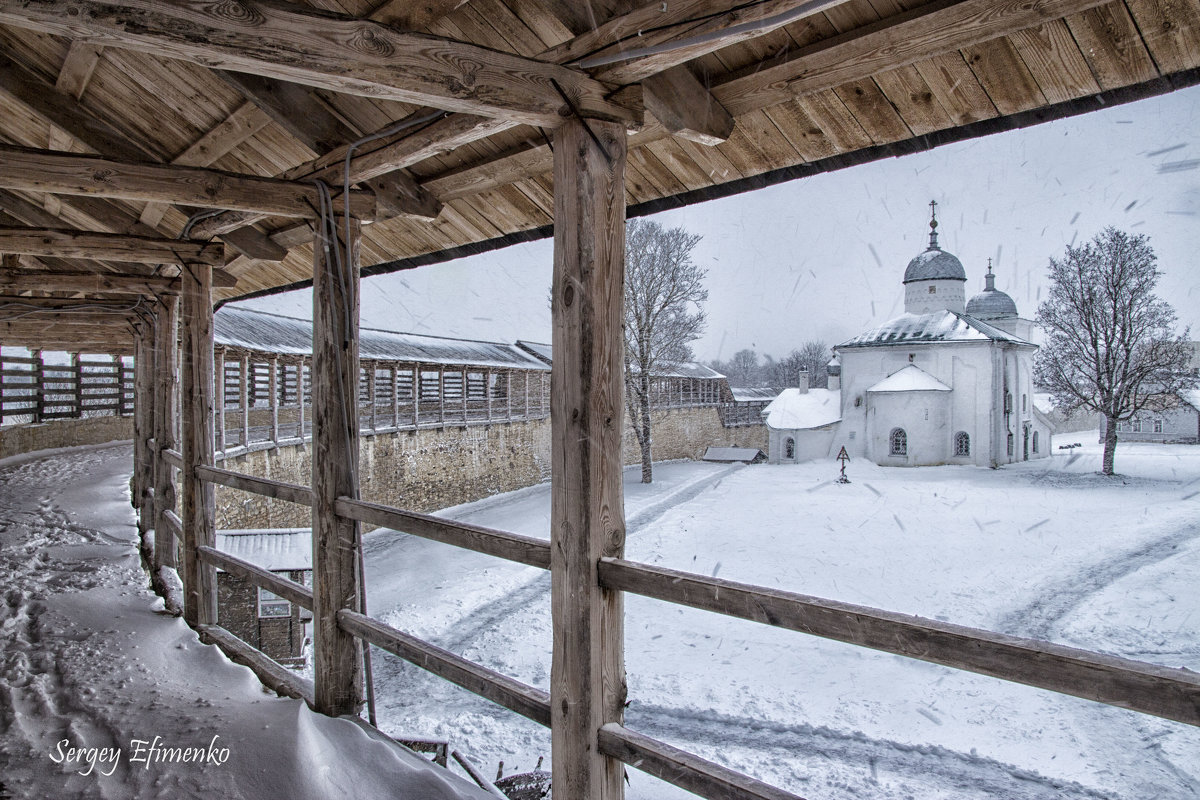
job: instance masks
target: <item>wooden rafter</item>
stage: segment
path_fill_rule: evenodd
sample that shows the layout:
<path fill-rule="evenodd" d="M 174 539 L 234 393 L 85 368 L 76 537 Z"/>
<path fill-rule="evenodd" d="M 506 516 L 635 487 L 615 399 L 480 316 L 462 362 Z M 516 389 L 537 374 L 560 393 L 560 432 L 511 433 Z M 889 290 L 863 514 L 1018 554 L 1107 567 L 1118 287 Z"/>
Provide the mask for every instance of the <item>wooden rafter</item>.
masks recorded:
<path fill-rule="evenodd" d="M 178 278 L 106 273 L 17 270 L 2 270 L 0 274 L 0 294 L 24 289 L 59 292 L 71 292 L 93 294 L 126 294 L 143 295 L 178 294 L 180 284 Z"/>
<path fill-rule="evenodd" d="M 248 72 L 332 90 L 508 119 L 514 122 L 554 127 L 564 119 L 559 113 L 565 104 L 559 90 L 568 93 L 576 107 L 591 116 L 623 122 L 634 122 L 637 113 L 608 99 L 610 88 L 579 71 L 454 41 L 400 31 L 378 23 L 289 6 L 242 0 L 237 18 L 181 0 L 131 1 L 82 6 L 61 0 L 0 0 L 0 23 L 71 37 L 236 71 Z"/>
<path fill-rule="evenodd" d="M 78 231 L 74 230 L 0 227 L 0 252 L 41 256 L 45 255 L 81 259 L 98 259 L 152 264 L 171 263 L 201 263 L 217 266 L 224 264 L 223 246 L 219 244 L 205 244 L 197 242 Z"/>
<path fill-rule="evenodd" d="M 199 168 L 116 161 L 99 157 L 56 153 L 0 145 L 0 156 L 6 161 L 6 168 L 0 175 L 0 187 L 19 190 L 186 204 L 210 208 L 235 209 L 282 216 L 315 217 L 320 204 L 317 188 L 312 185 Z M 376 210 L 373 192 L 351 191 L 351 212 L 359 219 L 372 219 Z"/>

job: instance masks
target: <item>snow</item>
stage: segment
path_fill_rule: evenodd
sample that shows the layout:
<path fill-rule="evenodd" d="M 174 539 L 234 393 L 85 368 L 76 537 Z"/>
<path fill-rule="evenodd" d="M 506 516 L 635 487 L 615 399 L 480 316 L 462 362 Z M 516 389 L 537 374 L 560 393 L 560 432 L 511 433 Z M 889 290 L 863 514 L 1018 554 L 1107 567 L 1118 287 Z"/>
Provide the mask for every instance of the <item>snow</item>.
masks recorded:
<path fill-rule="evenodd" d="M 270 571 L 312 570 L 312 551 L 311 528 L 292 528 L 286 529 L 233 530 L 218 532 L 216 545 L 218 549 Z"/>
<path fill-rule="evenodd" d="M 677 462 L 656 465 L 654 485 L 641 485 L 636 468 L 624 474 L 629 559 L 1200 670 L 1200 595 L 1194 588 L 1200 549 L 1200 447 L 1137 443 L 1118 446 L 1115 479 L 1098 475 L 1101 453 L 1094 435 L 1071 433 L 1086 446 L 997 470 L 956 465 L 900 470 L 852 461 L 849 486 L 836 484 L 836 462 L 754 466 Z M 127 489 L 129 449 L 112 447 L 0 467 L 0 554 L 8 577 L 0 617 L 3 659 L 0 697 L 0 785 L 15 797 L 385 797 L 398 778 L 445 781 L 410 796 L 449 796 L 451 774 L 415 764 L 353 723 L 312 715 L 299 703 L 265 694 L 250 673 L 204 645 L 177 619 L 160 614 L 137 565 Z M 625 598 L 630 727 L 814 799 L 1082 799 L 1200 798 L 1200 730 L 1146 715 L 630 595 Z M 549 574 L 384 529 L 364 537 L 370 615 L 536 686 L 548 688 L 550 661 Z M 374 668 L 381 728 L 391 735 L 447 739 L 491 776 L 502 759 L 506 774 L 530 769 L 551 751 L 547 730 L 376 650 Z M 549 530 L 549 487 L 541 485 L 440 512 L 447 517 L 545 538 Z M 227 764 L 129 766 L 130 739 L 156 736 L 176 745 L 208 745 L 214 734 L 231 752 Z M 80 776 L 49 758 L 63 737 L 87 746 L 124 744 L 127 765 L 112 778 Z M 681 798 L 686 794 L 630 768 L 629 800 Z"/>
<path fill-rule="evenodd" d="M 951 388 L 924 371 L 915 366 L 910 364 L 897 371 L 870 387 L 867 392 L 904 392 L 927 391 L 951 391 Z"/>
<path fill-rule="evenodd" d="M 0 466 L 0 560 L 5 576 L 0 619 L 0 797 L 29 798 L 275 798 L 474 798 L 489 797 L 456 775 L 432 765 L 355 722 L 316 715 L 300 702 L 268 694 L 249 669 L 232 664 L 217 648 L 203 645 L 181 619 L 162 613 L 162 601 L 148 591 L 135 546 L 137 537 L 128 491 L 131 449 L 121 446 L 62 453 Z M 159 760 L 164 748 L 187 748 L 196 760 L 184 763 Z"/>
<path fill-rule="evenodd" d="M 767 425 L 774 429 L 794 430 L 815 428 L 835 423 L 840 421 L 841 399 L 840 390 L 813 388 L 803 392 L 796 388 L 787 388 L 763 410 L 763 414 Z"/>
<path fill-rule="evenodd" d="M 1200 598 L 1193 585 L 1200 554 L 1200 449 L 1181 445 L 1123 444 L 1117 451 L 1117 479 L 1099 476 L 1098 445 L 996 470 L 958 465 L 899 471 L 856 461 L 848 466 L 851 485 L 835 485 L 836 462 L 727 468 L 701 463 L 659 464 L 650 488 L 626 472 L 628 558 L 681 569 L 1200 670 Z M 1192 727 L 1023 686 L 628 595 L 625 600 L 630 727 L 812 798 L 891 800 L 1005 798 L 1200 798 L 1200 732 Z M 385 530 L 366 536 L 368 589 L 373 615 L 545 690 L 550 663 L 549 575 Z M 381 725 L 387 732 L 466 739 L 487 772 L 503 759 L 507 769 L 527 769 L 550 752 L 546 730 L 382 654 L 374 659 Z M 549 535 L 549 488 L 540 486 L 442 512 L 447 516 L 535 536 Z M 630 768 L 630 800 L 690 796 Z M 1095 442 L 1097 437 L 1071 433 L 1068 439 Z"/>
<path fill-rule="evenodd" d="M 944 310 L 921 315 L 906 313 L 838 345 L 835 349 L 873 346 L 887 344 L 903 344 L 920 341 L 962 342 L 996 340 L 1024 344 L 1024 340 L 967 315 Z"/>

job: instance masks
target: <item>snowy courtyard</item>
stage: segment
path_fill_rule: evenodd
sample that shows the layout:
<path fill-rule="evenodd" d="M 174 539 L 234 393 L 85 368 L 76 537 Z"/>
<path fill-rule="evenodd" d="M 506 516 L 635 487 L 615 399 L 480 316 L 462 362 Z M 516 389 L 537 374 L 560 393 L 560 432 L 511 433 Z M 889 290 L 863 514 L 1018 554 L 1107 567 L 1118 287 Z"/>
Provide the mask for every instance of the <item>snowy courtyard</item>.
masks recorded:
<path fill-rule="evenodd" d="M 1200 451 L 1187 446 L 1125 444 L 1118 450 L 1116 479 L 1101 477 L 1095 433 L 1075 433 L 1057 440 L 1085 446 L 998 470 L 972 467 L 897 469 L 852 462 L 850 486 L 835 484 L 836 464 L 729 466 L 699 463 L 662 464 L 652 486 L 642 486 L 635 470 L 626 472 L 627 555 L 635 560 L 1200 671 L 1200 604 L 1193 577 L 1200 566 Z M 630 726 L 810 798 L 1200 798 L 1200 732 L 1189 726 L 938 666 L 632 596 L 625 598 Z M 370 614 L 524 681 L 547 689 L 550 666 L 549 574 L 388 531 L 366 536 Z M 491 769 L 528 769 L 550 749 L 546 730 L 377 651 L 375 669 L 381 727 L 392 733 L 445 737 Z M 530 535 L 548 536 L 549 492 L 545 485 L 447 510 L 445 516 Z M 685 797 L 675 789 L 630 769 L 630 798 Z"/>

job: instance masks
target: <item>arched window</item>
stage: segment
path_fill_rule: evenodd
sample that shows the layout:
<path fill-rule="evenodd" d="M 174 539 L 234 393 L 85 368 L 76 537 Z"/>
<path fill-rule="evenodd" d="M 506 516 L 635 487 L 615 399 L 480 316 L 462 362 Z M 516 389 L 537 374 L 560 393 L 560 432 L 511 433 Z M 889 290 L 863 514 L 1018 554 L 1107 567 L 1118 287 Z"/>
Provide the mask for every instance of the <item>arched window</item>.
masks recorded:
<path fill-rule="evenodd" d="M 890 455 L 897 456 L 902 456 L 907 455 L 907 435 L 904 429 L 897 428 L 892 430 L 889 437 L 890 449 Z"/>
<path fill-rule="evenodd" d="M 961 431 L 955 434 L 954 441 L 954 455 L 957 457 L 970 456 L 970 439 L 969 434 Z"/>
<path fill-rule="evenodd" d="M 789 436 L 785 442 L 785 457 L 790 460 L 795 458 L 795 440 Z"/>
<path fill-rule="evenodd" d="M 1034 430 L 1032 438 L 1032 449 L 1034 453 L 1039 453 L 1039 432 L 1035 431 Z"/>

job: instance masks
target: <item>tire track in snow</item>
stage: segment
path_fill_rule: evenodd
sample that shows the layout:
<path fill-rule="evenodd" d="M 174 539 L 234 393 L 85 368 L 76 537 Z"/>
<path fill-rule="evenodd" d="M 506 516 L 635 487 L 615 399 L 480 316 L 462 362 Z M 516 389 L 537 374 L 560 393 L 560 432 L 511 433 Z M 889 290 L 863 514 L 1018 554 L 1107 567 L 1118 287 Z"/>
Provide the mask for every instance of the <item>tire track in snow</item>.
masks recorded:
<path fill-rule="evenodd" d="M 784 750 L 798 761 L 826 761 L 853 766 L 872 775 L 871 782 L 877 783 L 876 773 L 881 773 L 930 785 L 963 796 L 1002 797 L 1009 800 L 1115 800 L 1116 796 L 1069 781 L 1059 780 L 983 756 L 955 751 L 938 745 L 913 745 L 820 726 L 774 722 L 748 717 L 738 717 L 705 711 L 635 703 L 626 715 L 632 729 L 677 743 L 681 738 L 694 745 L 709 746 L 716 740 L 729 748 L 743 748 L 755 751 Z"/>
<path fill-rule="evenodd" d="M 1176 555 L 1184 544 L 1200 537 L 1200 524 L 1195 521 L 1193 515 L 1173 523 L 1167 523 L 1168 533 L 1140 546 L 1084 567 L 1068 577 L 1048 582 L 1038 589 L 1032 599 L 1021 606 L 1003 615 L 998 621 L 997 630 L 1038 639 L 1048 639 L 1062 620 L 1082 605 L 1088 598 L 1128 575 Z"/>

